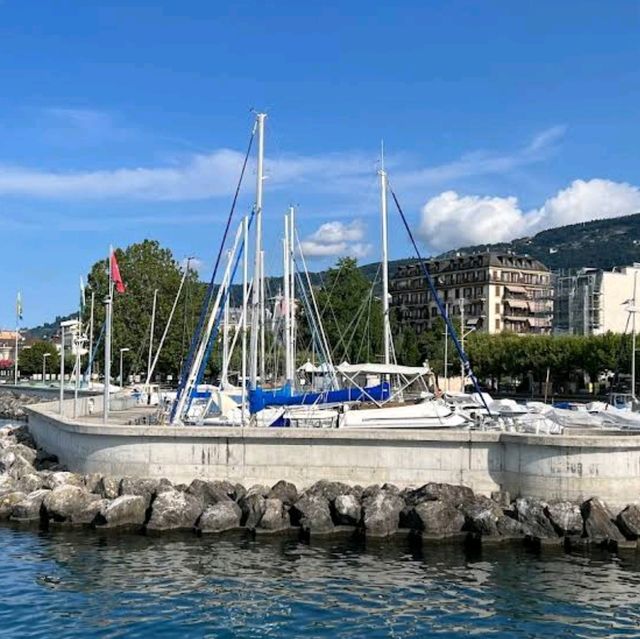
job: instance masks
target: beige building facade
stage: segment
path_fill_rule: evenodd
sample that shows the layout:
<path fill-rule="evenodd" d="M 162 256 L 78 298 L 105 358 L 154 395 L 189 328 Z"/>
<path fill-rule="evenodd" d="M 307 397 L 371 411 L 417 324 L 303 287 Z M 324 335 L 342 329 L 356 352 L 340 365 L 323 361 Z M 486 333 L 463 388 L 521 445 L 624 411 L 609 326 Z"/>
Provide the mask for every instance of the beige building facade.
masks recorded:
<path fill-rule="evenodd" d="M 546 334 L 551 332 L 553 309 L 551 275 L 547 267 L 534 258 L 506 253 L 488 252 L 430 261 L 426 263 L 437 290 L 450 316 L 464 319 L 465 328 L 491 333 L 510 332 L 521 334 Z M 421 266 L 418 262 L 399 267 L 390 283 L 391 306 L 398 321 L 404 326 L 409 327 L 419 333 L 429 329 L 440 315 L 435 300 L 429 291 Z"/>

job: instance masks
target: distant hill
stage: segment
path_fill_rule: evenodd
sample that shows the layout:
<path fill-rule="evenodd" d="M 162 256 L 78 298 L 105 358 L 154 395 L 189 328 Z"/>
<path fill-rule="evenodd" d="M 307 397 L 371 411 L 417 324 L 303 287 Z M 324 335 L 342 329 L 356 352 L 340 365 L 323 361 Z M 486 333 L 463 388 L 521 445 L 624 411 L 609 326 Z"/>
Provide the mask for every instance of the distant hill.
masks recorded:
<path fill-rule="evenodd" d="M 628 266 L 640 261 L 640 212 L 636 214 L 569 225 L 546 230 L 531 237 L 521 238 L 508 242 L 470 246 L 447 252 L 438 257 L 449 257 L 457 253 L 466 254 L 490 250 L 501 251 L 510 251 L 520 254 L 527 254 L 539 260 L 553 271 L 563 269 L 574 269 L 584 267 L 592 267 L 608 270 L 617 266 Z"/>
<path fill-rule="evenodd" d="M 468 254 L 490 250 L 527 254 L 539 260 L 552 270 L 592 267 L 607 270 L 617 266 L 626 266 L 640 261 L 640 213 L 627 216 L 598 220 L 548 229 L 533 236 L 516 239 L 510 242 L 492 243 L 464 247 L 441 254 L 438 259 L 461 254 Z M 59 331 L 60 323 L 74 315 L 58 316 L 54 321 L 28 330 L 29 336 L 38 339 L 47 339 Z M 376 291 L 380 291 L 380 261 L 361 265 L 361 270 L 370 281 L 376 281 Z M 391 278 L 400 266 L 413 262 L 415 257 L 389 261 L 389 273 Z M 266 284 L 267 291 L 274 295 L 281 286 L 281 278 L 269 277 Z M 313 284 L 321 284 L 326 271 L 310 273 L 310 279 Z M 241 286 L 234 286 L 232 292 L 233 304 L 241 303 Z"/>

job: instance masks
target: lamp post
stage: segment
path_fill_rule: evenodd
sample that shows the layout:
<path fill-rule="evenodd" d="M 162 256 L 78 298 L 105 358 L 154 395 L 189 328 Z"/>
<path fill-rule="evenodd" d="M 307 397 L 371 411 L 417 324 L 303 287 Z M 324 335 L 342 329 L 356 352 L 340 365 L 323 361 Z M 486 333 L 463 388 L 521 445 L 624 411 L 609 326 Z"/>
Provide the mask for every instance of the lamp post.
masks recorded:
<path fill-rule="evenodd" d="M 45 383 L 46 371 L 46 362 L 47 358 L 51 356 L 51 353 L 43 353 L 43 367 L 42 378 L 43 384 Z"/>
<path fill-rule="evenodd" d="M 65 345 L 65 328 L 72 328 L 76 326 L 78 322 L 77 320 L 68 320 L 61 323 L 61 333 L 60 378 L 59 410 L 60 415 L 63 415 L 64 385 Z"/>
<path fill-rule="evenodd" d="M 130 348 L 121 348 L 120 351 L 120 387 L 122 390 L 123 386 L 123 353 L 130 351 Z"/>

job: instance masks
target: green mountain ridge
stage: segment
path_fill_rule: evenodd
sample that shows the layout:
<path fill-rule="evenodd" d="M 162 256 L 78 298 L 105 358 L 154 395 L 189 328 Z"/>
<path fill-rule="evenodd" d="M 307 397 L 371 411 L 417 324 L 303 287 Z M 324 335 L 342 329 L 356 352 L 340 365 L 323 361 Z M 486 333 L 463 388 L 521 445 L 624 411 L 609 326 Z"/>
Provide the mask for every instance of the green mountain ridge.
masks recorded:
<path fill-rule="evenodd" d="M 440 254 L 437 259 L 488 251 L 510 252 L 529 255 L 539 260 L 553 271 L 590 267 L 609 270 L 615 267 L 628 266 L 640 261 L 640 212 L 631 215 L 590 221 L 548 229 L 529 237 L 518 238 L 509 242 L 489 243 L 463 247 Z M 40 339 L 54 335 L 59 329 L 59 323 L 72 315 L 58 316 L 51 322 L 27 330 L 29 336 Z M 372 262 L 359 267 L 370 281 L 376 281 L 376 290 L 380 288 L 380 262 Z M 389 273 L 392 278 L 399 267 L 416 261 L 410 257 L 389 261 Z M 267 291 L 271 294 L 277 293 L 282 281 L 280 277 L 268 277 L 266 283 Z M 313 285 L 320 284 L 323 280 L 326 270 L 308 274 Z M 233 303 L 241 301 L 241 286 L 235 285 L 232 291 Z"/>

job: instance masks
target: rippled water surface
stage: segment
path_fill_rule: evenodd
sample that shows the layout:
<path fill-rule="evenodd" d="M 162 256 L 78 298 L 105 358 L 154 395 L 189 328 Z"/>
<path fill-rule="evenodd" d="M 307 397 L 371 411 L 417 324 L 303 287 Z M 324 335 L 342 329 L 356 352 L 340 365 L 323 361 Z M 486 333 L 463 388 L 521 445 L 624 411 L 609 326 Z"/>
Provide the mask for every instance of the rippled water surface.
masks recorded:
<path fill-rule="evenodd" d="M 166 538 L 75 532 L 39 533 L 0 526 L 0 637 L 463 637 L 640 637 L 640 562 L 634 553 L 620 555 L 569 555 L 554 551 L 537 555 L 517 547 L 499 547 L 471 553 L 456 545 L 438 545 L 419 549 L 402 542 L 363 545 L 344 540 L 305 545 L 290 539 L 262 539 L 251 541 L 240 536 L 200 539 L 188 535 Z"/>

